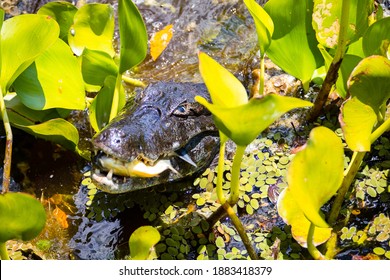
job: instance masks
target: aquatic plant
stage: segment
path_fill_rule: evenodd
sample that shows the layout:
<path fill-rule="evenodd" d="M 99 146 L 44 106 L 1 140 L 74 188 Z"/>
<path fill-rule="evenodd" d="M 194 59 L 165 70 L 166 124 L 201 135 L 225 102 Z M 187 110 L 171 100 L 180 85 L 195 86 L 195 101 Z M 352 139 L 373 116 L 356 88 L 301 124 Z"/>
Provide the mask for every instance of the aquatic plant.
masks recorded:
<path fill-rule="evenodd" d="M 209 103 L 206 99 L 196 95 L 195 100 L 205 106 L 213 115 L 214 121 L 220 132 L 221 140 L 218 166 L 217 189 L 218 200 L 222 205 L 220 209 L 226 211 L 228 215 L 237 229 L 252 259 L 257 259 L 257 255 L 252 247 L 244 229 L 239 219 L 236 215 L 232 207 L 237 203 L 239 198 L 240 174 L 240 165 L 246 148 L 258 135 L 278 118 L 286 112 L 296 108 L 311 106 L 310 102 L 290 97 L 284 97 L 273 94 L 249 99 L 246 91 L 243 85 L 227 70 L 205 53 L 199 52 L 199 66 L 200 72 L 209 91 L 213 103 Z M 222 182 L 222 170 L 224 166 L 224 159 L 225 145 L 228 138 L 237 144 L 236 152 L 233 160 L 231 176 L 230 191 L 230 195 L 227 199 L 223 193 Z M 220 217 L 220 210 L 215 211 L 217 217 L 210 218 L 212 226 Z"/>

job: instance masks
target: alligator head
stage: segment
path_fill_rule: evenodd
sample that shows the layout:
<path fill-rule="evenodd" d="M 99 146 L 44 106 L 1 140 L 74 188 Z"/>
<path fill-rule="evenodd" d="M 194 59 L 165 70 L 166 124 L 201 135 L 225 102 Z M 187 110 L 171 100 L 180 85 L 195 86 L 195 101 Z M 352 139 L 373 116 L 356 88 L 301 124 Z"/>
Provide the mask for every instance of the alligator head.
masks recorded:
<path fill-rule="evenodd" d="M 209 99 L 209 95 L 204 84 L 180 83 L 166 83 L 160 82 L 148 86 L 144 91 L 137 95 L 133 104 L 129 105 L 100 132 L 92 140 L 93 144 L 97 151 L 94 160 L 94 168 L 92 178 L 101 190 L 111 193 L 122 193 L 183 180 L 200 173 L 212 162 L 219 148 L 218 132 L 213 123 L 211 114 L 202 106 L 193 100 L 197 94 Z"/>

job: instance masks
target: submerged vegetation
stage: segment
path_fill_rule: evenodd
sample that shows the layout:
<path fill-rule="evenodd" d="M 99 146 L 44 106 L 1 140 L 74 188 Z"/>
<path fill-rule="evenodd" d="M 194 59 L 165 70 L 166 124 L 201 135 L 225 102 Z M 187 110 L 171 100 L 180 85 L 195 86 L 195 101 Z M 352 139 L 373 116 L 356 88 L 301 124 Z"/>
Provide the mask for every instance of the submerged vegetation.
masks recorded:
<path fill-rule="evenodd" d="M 382 8 L 373 1 L 347 0 L 342 1 L 328 0 L 314 1 L 270 0 L 262 7 L 254 0 L 243 0 L 256 28 L 259 52 L 259 74 L 253 90 L 249 90 L 231 73 L 205 52 L 198 51 L 199 72 L 211 95 L 211 103 L 198 96 L 194 99 L 210 111 L 220 136 L 220 153 L 217 167 L 208 169 L 194 181 L 192 193 L 138 193 L 131 196 L 105 194 L 97 189 L 87 174 L 81 185 L 87 189 L 87 218 L 99 221 L 112 218 L 136 206 L 144 211 L 143 218 L 150 224 L 136 229 L 129 238 L 127 259 L 330 259 L 343 257 L 344 249 L 368 247 L 353 255 L 357 259 L 390 258 L 389 186 L 388 177 L 390 142 L 385 136 L 390 127 L 388 104 L 390 96 L 390 18 L 384 17 Z M 147 55 L 148 39 L 145 23 L 135 4 L 129 0 L 118 0 L 118 20 L 120 44 L 116 52 L 112 42 L 115 30 L 114 8 L 107 4 L 87 4 L 78 8 L 67 2 L 48 2 L 35 14 L 20 15 L 4 20 L 4 12 L 0 10 L 1 23 L 0 48 L 0 103 L 6 138 L 2 191 L 0 198 L 0 219 L 3 225 L 0 235 L 0 259 L 9 259 L 5 242 L 13 239 L 32 240 L 42 231 L 46 220 L 45 210 L 40 202 L 30 195 L 9 191 L 13 139 L 11 125 L 35 136 L 60 144 L 89 160 L 90 152 L 80 148 L 78 130 L 66 119 L 73 110 L 87 110 L 91 127 L 97 133 L 118 114 L 128 99 L 122 82 L 143 87 L 143 82 L 127 77 L 126 72 L 141 63 Z M 265 57 L 302 82 L 303 98 L 291 97 L 265 93 Z M 302 127 L 288 130 L 305 142 L 301 147 L 290 145 L 283 139 L 292 136 L 279 133 L 280 117 L 289 112 Z M 232 162 L 225 157 L 226 146 L 231 140 L 236 148 Z M 371 219 L 362 226 L 357 222 L 359 216 L 376 209 Z M 171 26 L 159 38 L 167 38 L 160 53 L 172 37 Z M 310 87 L 320 88 L 317 94 Z M 41 250 L 47 250 L 41 241 Z"/>

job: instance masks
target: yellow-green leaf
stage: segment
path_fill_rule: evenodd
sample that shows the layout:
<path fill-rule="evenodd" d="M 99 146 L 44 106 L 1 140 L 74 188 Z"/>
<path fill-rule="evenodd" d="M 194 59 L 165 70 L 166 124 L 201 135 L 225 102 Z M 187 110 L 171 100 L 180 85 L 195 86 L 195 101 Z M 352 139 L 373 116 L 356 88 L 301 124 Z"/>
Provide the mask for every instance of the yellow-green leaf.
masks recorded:
<path fill-rule="evenodd" d="M 199 68 L 200 72 L 210 94 L 212 102 L 216 105 L 225 107 L 233 107 L 244 104 L 248 102 L 248 96 L 246 91 L 244 87 L 238 79 L 231 73 L 208 55 L 202 52 L 199 52 Z"/>
<path fill-rule="evenodd" d="M 41 203 L 35 198 L 30 195 L 23 193 L 15 193 L 9 192 L 4 194 L 0 194 L 0 221 L 1 225 L 0 230 L 0 242 L 3 243 L 12 239 L 25 241 L 33 239 L 40 233 L 44 226 L 46 221 L 46 213 Z"/>
<path fill-rule="evenodd" d="M 274 24 L 272 19 L 264 9 L 258 4 L 253 0 L 243 0 L 253 18 L 255 23 L 258 38 L 258 42 L 260 50 L 260 56 L 264 56 L 270 45 L 272 36 L 274 29 Z"/>
<path fill-rule="evenodd" d="M 134 231 L 131 235 L 129 241 L 131 259 L 136 260 L 146 260 L 149 256 L 152 248 L 159 242 L 160 238 L 160 234 L 158 230 L 151 226 L 142 226 Z"/>
<path fill-rule="evenodd" d="M 113 57 L 115 53 L 112 42 L 113 38 L 115 25 L 113 8 L 107 4 L 93 3 L 95 4 L 88 4 L 81 7 L 74 15 L 74 22 L 69 31 L 68 38 L 68 42 L 74 53 L 78 56 L 80 56 L 85 48 L 103 51 Z"/>
<path fill-rule="evenodd" d="M 291 162 L 287 175 L 288 187 L 295 201 L 304 214 L 306 218 L 316 226 L 324 228 L 329 227 L 324 219 L 320 209 L 337 191 L 341 185 L 343 178 L 344 161 L 343 154 L 343 146 L 341 140 L 330 129 L 323 127 L 316 127 L 311 132 L 307 143 L 304 149 L 297 153 Z"/>
<path fill-rule="evenodd" d="M 301 99 L 290 97 L 281 96 L 274 94 L 270 94 L 260 98 L 253 98 L 248 103 L 234 107 L 226 107 L 209 103 L 202 97 L 196 95 L 195 100 L 203 105 L 213 114 L 215 123 L 218 129 L 229 138 L 233 140 L 237 145 L 244 146 L 248 145 L 264 130 L 283 114 L 292 109 L 303 107 L 312 106 L 312 103 Z"/>
<path fill-rule="evenodd" d="M 278 198 L 277 206 L 279 215 L 283 219 L 285 223 L 291 225 L 291 232 L 294 239 L 303 247 L 307 247 L 307 238 L 311 222 L 307 219 L 303 212 L 293 197 L 289 188 L 285 188 L 280 194 Z M 324 228 L 316 227 L 314 232 L 313 241 L 314 246 L 317 246 L 325 242 L 330 238 L 332 229 L 330 228 Z"/>

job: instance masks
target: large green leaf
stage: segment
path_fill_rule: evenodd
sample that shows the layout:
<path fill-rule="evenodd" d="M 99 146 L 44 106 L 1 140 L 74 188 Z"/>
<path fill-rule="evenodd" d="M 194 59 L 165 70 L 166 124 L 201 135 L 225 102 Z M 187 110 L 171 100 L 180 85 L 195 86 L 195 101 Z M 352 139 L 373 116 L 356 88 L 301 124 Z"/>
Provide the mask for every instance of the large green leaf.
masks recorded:
<path fill-rule="evenodd" d="M 307 247 L 307 239 L 309 230 L 311 223 L 305 216 L 304 213 L 299 206 L 292 195 L 290 190 L 287 186 L 279 195 L 277 205 L 278 213 L 285 223 L 291 225 L 291 232 L 294 239 L 303 247 Z M 314 232 L 313 241 L 314 245 L 317 246 L 325 242 L 330 238 L 332 229 L 330 228 L 324 228 L 316 227 Z"/>
<path fill-rule="evenodd" d="M 143 226 L 136 229 L 131 235 L 129 241 L 130 255 L 132 260 L 146 260 L 149 256 L 153 247 L 159 242 L 160 238 L 160 234 L 158 230 L 151 226 Z"/>
<path fill-rule="evenodd" d="M 212 102 L 216 105 L 227 107 L 233 107 L 244 104 L 248 102 L 248 95 L 244 87 L 240 81 L 231 73 L 208 55 L 202 52 L 199 52 L 199 69 L 203 79 L 207 87 L 211 97 Z"/>
<path fill-rule="evenodd" d="M 104 85 L 92 102 L 90 106 L 90 121 L 92 128 L 96 131 L 100 131 L 103 127 L 107 125 L 111 119 L 110 117 L 112 105 L 114 98 L 115 91 L 117 90 L 117 78 L 113 76 L 109 76 L 104 80 Z M 121 84 L 118 94 L 119 98 L 117 106 L 115 106 L 118 110 L 124 106 L 125 95 L 123 86 Z"/>
<path fill-rule="evenodd" d="M 85 93 L 84 84 L 80 69 L 80 65 L 65 42 L 57 38 L 57 42 L 50 47 L 36 59 L 34 63 L 29 66 L 15 81 L 13 85 L 22 102 L 28 107 L 37 110 L 43 110 L 53 108 L 78 109 L 85 109 Z"/>
<path fill-rule="evenodd" d="M 46 220 L 46 213 L 41 203 L 35 198 L 30 195 L 23 193 L 15 193 L 9 192 L 4 194 L 0 194 L 0 243 L 3 243 L 9 240 L 21 240 L 26 241 L 35 238 L 41 231 L 44 227 Z"/>
<path fill-rule="evenodd" d="M 130 0 L 119 0 L 118 6 L 119 18 L 120 46 L 120 54 L 119 73 L 121 74 L 142 62 L 146 56 L 148 39 L 147 34 L 146 27 L 142 17 L 135 4 Z"/>
<path fill-rule="evenodd" d="M 69 45 L 77 56 L 80 56 L 85 48 L 103 51 L 113 57 L 115 53 L 112 42 L 114 33 L 115 23 L 113 8 L 107 4 L 98 4 L 88 4 L 81 7 L 74 15 L 74 22 L 69 31 L 68 38 Z"/>
<path fill-rule="evenodd" d="M 28 133 L 36 136 L 42 139 L 56 143 L 67 149 L 72 150 L 77 150 L 77 145 L 79 141 L 79 135 L 77 130 L 72 124 L 65 120 L 60 118 L 52 119 L 45 122 L 39 124 L 31 125 L 21 125 L 17 123 L 12 120 L 10 120 L 13 126 L 22 130 Z"/>
<path fill-rule="evenodd" d="M 307 219 L 317 227 L 325 228 L 329 227 L 319 210 L 337 191 L 341 185 L 343 178 L 344 161 L 343 154 L 343 146 L 341 140 L 330 129 L 323 127 L 316 127 L 311 132 L 306 147 L 295 155 L 288 170 L 287 177 L 288 187 L 294 200 Z"/>
<path fill-rule="evenodd" d="M 363 48 L 365 56 L 377 55 L 381 55 L 390 58 L 390 17 L 386 17 L 372 24 L 364 35 L 363 38 Z"/>
<path fill-rule="evenodd" d="M 313 17 L 313 26 L 316 31 L 317 39 L 322 45 L 328 48 L 336 48 L 338 43 L 338 38 L 340 29 L 340 25 L 342 10 L 342 5 L 343 1 L 335 0 L 314 0 Z M 368 28 L 369 24 L 368 18 L 372 11 L 373 4 L 373 0 L 350 0 L 349 15 L 347 34 L 345 38 L 348 44 L 357 40 L 365 31 Z"/>
<path fill-rule="evenodd" d="M 68 42 L 68 35 L 70 28 L 73 23 L 73 19 L 76 12 L 77 12 L 77 8 L 71 3 L 63 1 L 57 2 L 49 2 L 44 5 L 38 10 L 37 14 L 47 15 L 51 17 L 56 20 L 60 28 L 60 32 L 59 36 L 63 41 Z"/>
<path fill-rule="evenodd" d="M 271 17 L 274 23 L 274 30 L 272 38 L 272 42 L 267 52 L 267 54 L 272 61 L 288 73 L 298 78 L 302 81 L 305 90 L 308 90 L 309 84 L 314 71 L 323 64 L 323 59 L 317 47 L 317 42 L 314 31 L 311 24 L 311 18 L 313 5 L 312 1 L 306 0 L 299 1 L 291 0 L 270 0 L 265 4 L 264 8 Z"/>
<path fill-rule="evenodd" d="M 264 56 L 270 45 L 272 36 L 274 29 L 274 24 L 271 18 L 263 8 L 258 4 L 257 4 L 255 0 L 244 0 L 245 4 L 253 18 L 255 23 L 258 38 L 258 42 L 260 50 L 260 56 Z"/>
<path fill-rule="evenodd" d="M 59 27 L 55 20 L 50 17 L 43 15 L 27 14 L 14 17 L 4 21 L 1 31 L 1 74 L 0 78 L 1 82 L 1 86 L 4 94 L 7 92 L 9 87 L 13 82 L 35 59 L 37 57 L 57 40 L 59 33 Z"/>
<path fill-rule="evenodd" d="M 104 52 L 93 50 L 85 49 L 81 57 L 82 61 L 81 62 L 82 73 L 84 80 L 87 85 L 87 91 L 99 91 L 104 84 L 104 82 L 107 76 L 118 76 L 118 67 L 115 62 L 111 56 Z"/>
<path fill-rule="evenodd" d="M 383 113 L 387 100 L 390 98 L 390 60 L 382 56 L 374 55 L 364 59 L 354 68 L 348 81 L 348 86 L 351 97 L 344 103 L 341 114 L 340 119 L 345 138 L 348 145 L 353 151 L 370 151 L 371 143 L 370 136 L 374 127 L 384 118 Z"/>
<path fill-rule="evenodd" d="M 261 98 L 252 98 L 248 103 L 234 107 L 230 107 L 220 106 L 208 103 L 206 99 L 200 96 L 196 96 L 195 100 L 203 105 L 213 114 L 215 123 L 218 129 L 231 139 L 238 145 L 243 146 L 247 146 L 264 130 L 282 115 L 290 110 L 297 108 L 312 106 L 312 103 L 301 99 L 273 94 L 269 94 Z"/>

